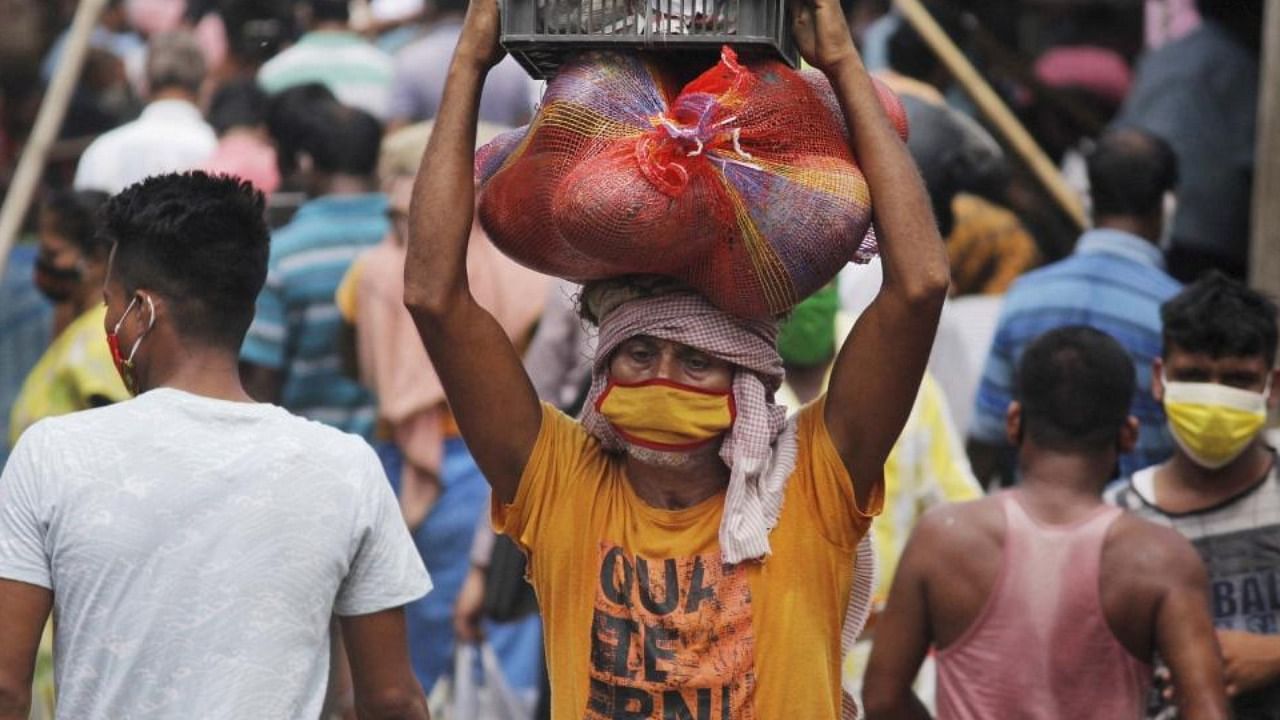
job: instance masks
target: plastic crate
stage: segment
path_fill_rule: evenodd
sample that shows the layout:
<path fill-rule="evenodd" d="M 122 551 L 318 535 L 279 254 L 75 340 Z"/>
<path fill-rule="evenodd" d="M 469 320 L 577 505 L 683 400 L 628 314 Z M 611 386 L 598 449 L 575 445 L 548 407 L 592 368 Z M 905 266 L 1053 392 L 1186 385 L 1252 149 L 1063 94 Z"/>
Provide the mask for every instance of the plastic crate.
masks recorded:
<path fill-rule="evenodd" d="M 787 0 L 500 0 L 502 13 L 502 45 L 535 79 L 551 78 L 566 55 L 586 49 L 625 49 L 705 51 L 714 58 L 726 43 L 745 56 L 764 54 L 778 56 L 796 68 L 800 59 L 791 36 Z"/>

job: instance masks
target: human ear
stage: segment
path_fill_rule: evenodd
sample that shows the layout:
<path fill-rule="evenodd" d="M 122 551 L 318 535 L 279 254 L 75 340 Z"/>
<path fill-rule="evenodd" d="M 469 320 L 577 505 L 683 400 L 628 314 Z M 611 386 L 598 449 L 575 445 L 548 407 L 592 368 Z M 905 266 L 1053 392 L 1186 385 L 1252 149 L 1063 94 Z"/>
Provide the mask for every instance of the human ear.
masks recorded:
<path fill-rule="evenodd" d="M 1124 422 L 1120 428 L 1117 443 L 1117 448 L 1120 454 L 1126 454 L 1132 451 L 1136 447 L 1140 432 L 1140 427 L 1138 419 L 1131 415 L 1126 417 Z"/>
<path fill-rule="evenodd" d="M 1022 425 L 1022 408 L 1020 402 L 1016 401 L 1011 401 L 1007 409 L 1005 421 L 1006 437 L 1010 444 L 1016 447 L 1021 445 L 1023 428 Z"/>

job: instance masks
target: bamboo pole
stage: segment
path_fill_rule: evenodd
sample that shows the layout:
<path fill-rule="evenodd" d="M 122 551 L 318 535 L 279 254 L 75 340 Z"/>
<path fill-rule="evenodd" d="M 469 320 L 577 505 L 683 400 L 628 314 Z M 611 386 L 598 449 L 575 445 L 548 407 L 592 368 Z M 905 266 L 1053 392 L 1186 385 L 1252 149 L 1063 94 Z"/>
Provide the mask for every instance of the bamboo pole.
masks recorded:
<path fill-rule="evenodd" d="M 0 276 L 1 278 L 44 169 L 48 153 L 60 129 L 86 57 L 92 32 L 108 0 L 80 0 L 60 60 L 39 111 L 35 124 L 20 159 L 0 212 Z"/>
<path fill-rule="evenodd" d="M 1249 257 L 1249 278 L 1251 286 L 1274 297 L 1280 297 L 1280 0 L 1268 0 L 1263 21 L 1263 56 L 1261 65 L 1256 148 L 1254 157 L 1257 164 L 1253 184 L 1251 242 Z"/>
<path fill-rule="evenodd" d="M 1024 161 L 1045 190 L 1066 215 L 1082 230 L 1088 225 L 1079 198 L 1063 179 L 1058 170 L 1027 131 L 963 53 L 946 34 L 919 0 L 894 0 L 894 4 L 901 15 L 930 47 L 982 113 L 993 125 L 1006 142 Z"/>

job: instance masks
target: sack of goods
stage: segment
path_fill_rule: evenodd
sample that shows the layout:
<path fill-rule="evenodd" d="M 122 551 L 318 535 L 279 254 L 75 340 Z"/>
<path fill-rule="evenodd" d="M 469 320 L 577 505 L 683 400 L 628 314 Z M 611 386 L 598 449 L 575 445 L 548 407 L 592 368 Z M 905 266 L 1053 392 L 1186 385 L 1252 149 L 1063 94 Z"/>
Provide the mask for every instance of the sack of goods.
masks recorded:
<path fill-rule="evenodd" d="M 821 72 L 793 70 L 775 59 L 741 63 L 727 46 L 718 64 L 681 88 L 679 68 L 635 54 L 590 52 L 571 58 L 550 82 L 537 115 L 528 127 L 503 135 L 478 152 L 479 218 L 494 243 L 511 257 L 537 271 L 580 282 L 632 274 L 661 274 L 684 281 L 725 311 L 754 319 L 780 315 L 833 279 L 847 261 L 868 261 L 875 253 L 868 188 L 851 152 L 847 127 L 831 87 Z M 877 84 L 878 97 L 904 140 L 907 120 L 899 100 L 887 87 Z"/>

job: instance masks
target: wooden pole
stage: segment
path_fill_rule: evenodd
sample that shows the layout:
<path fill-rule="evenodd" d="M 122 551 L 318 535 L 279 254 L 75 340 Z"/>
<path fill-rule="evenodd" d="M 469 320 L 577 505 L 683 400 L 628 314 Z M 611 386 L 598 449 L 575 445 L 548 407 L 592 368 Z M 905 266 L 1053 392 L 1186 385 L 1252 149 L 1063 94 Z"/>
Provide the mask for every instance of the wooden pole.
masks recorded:
<path fill-rule="evenodd" d="M 1253 187 L 1251 241 L 1249 257 L 1249 278 L 1251 286 L 1276 298 L 1280 298 L 1280 0 L 1268 0 L 1263 21 L 1263 53 L 1260 74 L 1257 139 L 1254 158 L 1256 165 Z"/>
<path fill-rule="evenodd" d="M 10 255 L 44 169 L 48 153 L 60 129 L 86 57 L 92 32 L 108 0 L 80 0 L 60 60 L 39 111 L 35 124 L 20 159 L 0 212 L 0 277 L 2 277 Z"/>
<path fill-rule="evenodd" d="M 1056 167 L 1005 104 L 949 37 L 919 0 L 894 0 L 895 8 L 930 47 L 982 113 L 988 119 L 1010 147 L 1023 159 L 1039 182 L 1065 214 L 1082 230 L 1088 225 L 1080 200 L 1067 184 Z"/>

